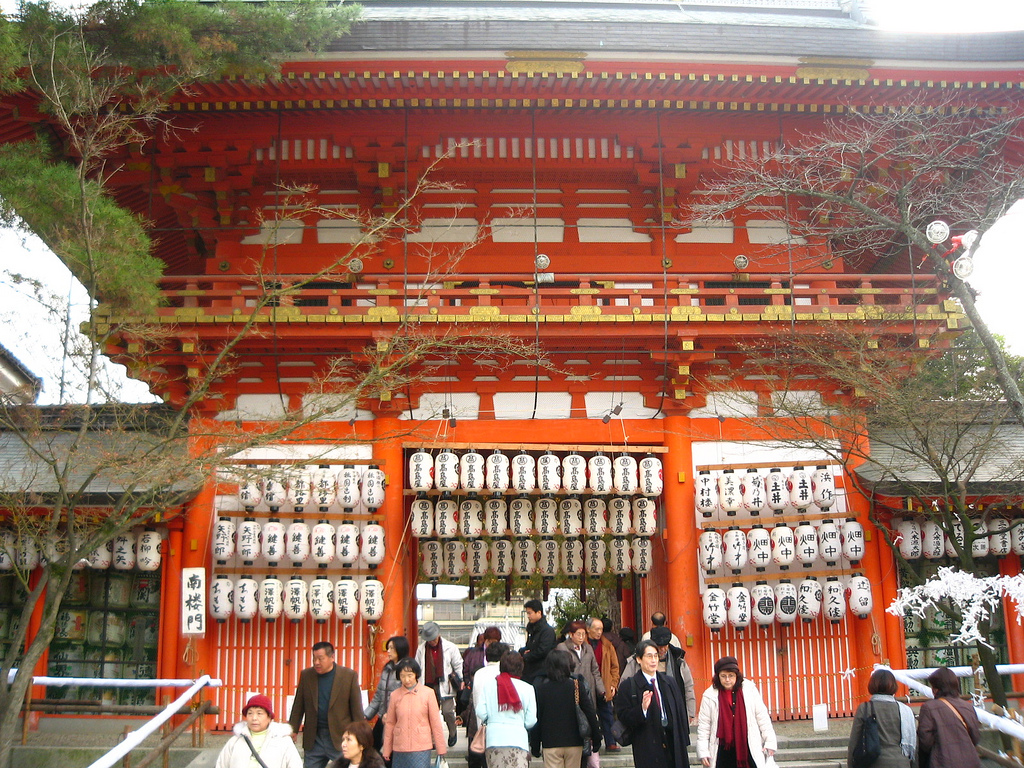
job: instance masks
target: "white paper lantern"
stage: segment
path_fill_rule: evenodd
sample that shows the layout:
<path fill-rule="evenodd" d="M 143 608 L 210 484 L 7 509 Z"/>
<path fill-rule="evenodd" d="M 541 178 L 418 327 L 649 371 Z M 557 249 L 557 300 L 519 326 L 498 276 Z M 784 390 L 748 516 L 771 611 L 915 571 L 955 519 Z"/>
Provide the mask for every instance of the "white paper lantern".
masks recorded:
<path fill-rule="evenodd" d="M 849 579 L 849 611 L 859 618 L 864 619 L 869 617 L 871 613 L 873 605 L 871 586 L 870 582 L 864 575 L 857 575 Z"/>
<path fill-rule="evenodd" d="M 537 569 L 537 547 L 535 542 L 529 538 L 519 538 L 514 541 L 513 554 L 514 552 L 514 569 L 516 574 L 521 577 L 528 577 L 535 573 Z"/>
<path fill-rule="evenodd" d="M 586 460 L 580 455 L 575 452 L 571 452 L 562 459 L 562 487 L 565 493 L 583 493 L 586 489 Z"/>
<path fill-rule="evenodd" d="M 818 536 L 814 526 L 808 522 L 803 522 L 798 525 L 794 531 L 794 535 L 796 542 L 796 560 L 804 567 L 810 567 L 817 560 L 819 555 L 818 546 Z"/>
<path fill-rule="evenodd" d="M 575 577 L 583 573 L 584 567 L 584 549 L 582 540 L 573 538 L 567 538 L 562 542 L 561 549 L 561 569 L 564 574 Z"/>
<path fill-rule="evenodd" d="M 769 532 L 762 525 L 755 525 L 746 533 L 748 556 L 748 563 L 754 566 L 756 571 L 760 572 L 765 570 L 772 561 L 771 541 Z"/>
<path fill-rule="evenodd" d="M 611 540 L 610 551 L 610 568 L 613 574 L 617 576 L 623 576 L 629 573 L 631 565 L 631 559 L 628 539 L 621 537 L 616 537 Z"/>
<path fill-rule="evenodd" d="M 631 549 L 632 553 L 631 562 L 632 571 L 644 578 L 649 572 L 652 566 L 652 551 L 650 538 L 645 537 L 633 537 L 631 544 Z"/>
<path fill-rule="evenodd" d="M 505 535 L 509 527 L 509 522 L 508 505 L 502 497 L 494 497 L 485 501 L 484 508 L 484 528 L 487 536 L 494 537 Z"/>
<path fill-rule="evenodd" d="M 273 622 L 282 615 L 284 607 L 283 595 L 284 585 L 280 579 L 270 577 L 262 580 L 259 585 L 259 615 L 266 621 Z"/>
<path fill-rule="evenodd" d="M 608 503 L 608 520 L 611 534 L 618 536 L 630 534 L 632 524 L 631 515 L 631 505 L 629 499 L 619 496 L 615 496 L 610 499 Z"/>
<path fill-rule="evenodd" d="M 459 488 L 460 462 L 458 455 L 444 448 L 437 456 L 434 463 L 434 479 L 436 487 L 442 491 L 454 491 Z"/>
<path fill-rule="evenodd" d="M 443 573 L 442 546 L 439 541 L 431 540 L 421 542 L 420 547 L 421 568 L 425 577 L 431 581 L 436 581 L 440 579 Z"/>
<path fill-rule="evenodd" d="M 835 502 L 835 478 L 830 468 L 824 465 L 817 465 L 814 471 L 811 475 L 812 497 L 814 503 L 823 511 L 827 511 Z"/>
<path fill-rule="evenodd" d="M 559 503 L 559 512 L 560 526 L 563 534 L 573 537 L 580 536 L 583 532 L 583 516 L 582 505 L 578 497 L 570 496 Z"/>
<path fill-rule="evenodd" d="M 838 563 L 842 555 L 842 546 L 840 529 L 833 520 L 825 519 L 817 526 L 818 544 L 820 555 L 826 565 L 832 566 Z"/>
<path fill-rule="evenodd" d="M 821 586 L 814 577 L 809 577 L 800 582 L 797 595 L 797 614 L 806 622 L 812 621 L 820 615 L 822 599 L 822 590 Z"/>
<path fill-rule="evenodd" d="M 241 623 L 248 623 L 258 615 L 259 605 L 259 584 L 252 576 L 243 575 L 234 583 L 233 594 L 234 614 L 238 617 Z"/>
<path fill-rule="evenodd" d="M 312 528 L 310 539 L 310 556 L 319 567 L 325 567 L 335 560 L 335 528 L 325 520 L 320 520 Z"/>
<path fill-rule="evenodd" d="M 512 489 L 517 494 L 529 494 L 536 488 L 536 462 L 533 456 L 524 451 L 522 451 L 511 459 Z"/>
<path fill-rule="evenodd" d="M 705 625 L 713 632 L 717 632 L 725 626 L 728 617 L 726 592 L 719 587 L 707 587 L 702 596 L 702 615 Z"/>
<path fill-rule="evenodd" d="M 236 526 L 230 517 L 219 517 L 215 523 L 212 540 L 212 554 L 218 564 L 224 564 L 235 556 L 235 538 Z"/>
<path fill-rule="evenodd" d="M 485 487 L 495 493 L 503 493 L 509 490 L 511 484 L 510 473 L 510 458 L 499 450 L 495 450 L 486 457 L 485 478 Z"/>
<path fill-rule="evenodd" d="M 284 605 L 283 614 L 293 623 L 299 623 L 306 615 L 308 611 L 308 602 L 307 598 L 308 586 L 302 578 L 293 578 L 286 582 L 284 590 Z"/>
<path fill-rule="evenodd" d="M 745 532 L 734 526 L 728 529 L 722 536 L 723 546 L 723 567 L 730 569 L 735 573 L 739 572 L 747 563 L 748 555 L 746 537 Z"/>
<path fill-rule="evenodd" d="M 988 525 L 984 519 L 974 519 L 974 538 L 971 545 L 971 553 L 973 558 L 982 558 L 988 556 L 990 550 L 988 532 L 989 532 Z"/>
<path fill-rule="evenodd" d="M 656 503 L 652 498 L 645 496 L 641 496 L 633 499 L 633 529 L 636 534 L 644 536 L 654 536 L 657 530 Z"/>
<path fill-rule="evenodd" d="M 262 479 L 263 493 L 263 501 L 268 507 L 272 513 L 276 513 L 287 500 L 287 477 L 285 473 L 275 468 L 272 473 Z"/>
<path fill-rule="evenodd" d="M 803 466 L 795 466 L 787 481 L 787 488 L 789 492 L 789 500 L 791 504 L 799 510 L 806 509 L 813 501 L 813 492 L 812 492 L 810 475 Z"/>
<path fill-rule="evenodd" d="M 695 499 L 695 507 L 700 512 L 703 517 L 711 517 L 718 508 L 717 486 L 715 481 L 708 470 L 700 470 L 696 478 Z"/>
<path fill-rule="evenodd" d="M 443 542 L 443 568 L 444 576 L 450 580 L 459 580 L 466 571 L 466 553 L 465 546 L 462 541 L 453 539 Z"/>
<path fill-rule="evenodd" d="M 751 599 L 749 591 L 742 584 L 734 584 L 727 591 L 727 618 L 730 625 L 737 631 L 743 631 L 749 626 L 751 619 L 750 603 Z"/>
<path fill-rule="evenodd" d="M 135 537 L 129 532 L 125 532 L 117 535 L 113 540 L 112 557 L 112 565 L 115 570 L 131 570 L 135 568 Z"/>
<path fill-rule="evenodd" d="M 432 536 L 434 532 L 434 506 L 430 499 L 421 494 L 418 498 L 412 501 L 410 508 L 410 530 L 413 537 L 418 538 L 426 538 Z"/>
<path fill-rule="evenodd" d="M 262 488 L 258 477 L 254 476 L 250 476 L 241 479 L 238 486 L 237 497 L 239 503 L 245 510 L 250 511 L 262 502 Z"/>
<path fill-rule="evenodd" d="M 560 562 L 559 544 L 554 539 L 542 539 L 538 546 L 539 570 L 543 577 L 548 578 L 554 577 L 558 574 Z"/>
<path fill-rule="evenodd" d="M 587 575 L 596 578 L 604 575 L 607 570 L 607 549 L 604 540 L 596 537 L 587 539 L 584 546 L 585 550 L 585 571 Z"/>
<path fill-rule="evenodd" d="M 789 491 L 787 487 L 787 479 L 782 473 L 780 468 L 772 468 L 764 478 L 766 503 L 770 510 L 777 514 L 781 514 L 785 509 L 789 501 Z"/>
<path fill-rule="evenodd" d="M 333 616 L 333 583 L 327 578 L 317 578 L 310 583 L 308 596 L 309 612 L 317 624 L 325 623 Z"/>
<path fill-rule="evenodd" d="M 210 615 L 219 623 L 225 623 L 231 616 L 234 585 L 228 576 L 220 574 L 210 583 L 209 605 Z"/>
<path fill-rule="evenodd" d="M 287 500 L 297 512 L 302 511 L 312 498 L 312 474 L 302 467 L 296 467 L 287 473 L 287 479 L 286 496 Z"/>
<path fill-rule="evenodd" d="M 459 509 L 459 532 L 462 537 L 467 538 L 477 538 L 482 535 L 484 524 L 482 503 L 477 498 L 469 498 L 461 502 Z"/>
<path fill-rule="evenodd" d="M 384 609 L 384 584 L 377 579 L 367 579 L 362 585 L 360 592 L 360 612 L 368 624 L 374 624 L 382 618 Z"/>
<path fill-rule="evenodd" d="M 725 469 L 718 477 L 716 482 L 719 507 L 728 516 L 734 516 L 739 509 L 742 502 L 739 478 L 732 469 Z"/>
<path fill-rule="evenodd" d="M 782 579 L 774 588 L 776 603 L 776 621 L 783 625 L 789 625 L 795 623 L 797 616 L 798 592 L 796 587 L 787 579 Z"/>
<path fill-rule="evenodd" d="M 592 493 L 598 495 L 606 495 L 611 493 L 613 488 L 613 477 L 612 460 L 606 454 L 599 452 L 588 460 L 589 485 Z"/>
<path fill-rule="evenodd" d="M 764 480 L 755 468 L 749 468 L 740 479 L 741 508 L 753 515 L 759 515 L 765 504 L 765 495 Z"/>
<path fill-rule="evenodd" d="M 381 508 L 385 502 L 386 488 L 386 473 L 375 465 L 370 465 L 362 477 L 362 492 L 361 499 L 364 506 L 372 512 Z"/>
<path fill-rule="evenodd" d="M 770 532 L 772 551 L 772 562 L 785 570 L 794 561 L 796 550 L 795 538 L 792 529 L 780 522 Z"/>
<path fill-rule="evenodd" d="M 549 497 L 543 497 L 538 499 L 535 505 L 535 524 L 537 533 L 543 536 L 550 536 L 558 533 L 558 503 L 553 499 Z"/>
<path fill-rule="evenodd" d="M 263 525 L 261 532 L 261 553 L 270 566 L 276 566 L 281 559 L 286 556 L 287 530 L 281 521 L 275 518 L 270 518 L 267 523 Z"/>
<path fill-rule="evenodd" d="M 360 469 L 352 465 L 344 465 L 337 476 L 337 504 L 346 510 L 353 510 L 359 506 L 362 498 L 362 492 L 360 486 L 361 473 Z"/>
<path fill-rule="evenodd" d="M 286 537 L 288 557 L 295 566 L 309 559 L 311 551 L 311 537 L 310 526 L 302 520 L 295 520 L 288 527 Z"/>
<path fill-rule="evenodd" d="M 462 488 L 471 493 L 477 493 L 483 490 L 485 483 L 485 476 L 484 457 L 471 448 L 460 459 L 460 484 Z"/>
<path fill-rule="evenodd" d="M 994 517 L 989 520 L 989 541 L 991 554 L 997 557 L 1005 557 L 1012 551 L 1011 542 L 1011 537 L 1009 531 L 1009 521 L 1004 518 L 998 517 Z"/>
<path fill-rule="evenodd" d="M 902 557 L 908 560 L 917 560 L 922 556 L 921 533 L 920 525 L 914 518 L 904 517 L 897 525 L 898 549 Z"/>
<path fill-rule="evenodd" d="M 161 553 L 160 548 L 162 537 L 159 531 L 150 529 L 145 529 L 139 532 L 136 540 L 137 566 L 140 571 L 147 572 L 153 572 L 159 570 L 161 563 Z"/>
<path fill-rule="evenodd" d="M 371 522 L 363 525 L 360 536 L 361 542 L 361 555 L 363 559 L 370 568 L 374 568 L 383 562 L 386 552 L 384 527 L 380 524 Z"/>
<path fill-rule="evenodd" d="M 433 486 L 434 459 L 431 454 L 423 450 L 418 450 L 410 455 L 408 463 L 409 481 L 409 488 L 417 492 L 430 490 Z"/>
<path fill-rule="evenodd" d="M 312 502 L 322 511 L 326 511 L 335 501 L 337 497 L 337 476 L 331 469 L 329 465 L 319 465 L 310 475 L 312 495 Z"/>
<path fill-rule="evenodd" d="M 843 556 L 851 562 L 859 562 L 865 554 L 865 536 L 863 526 L 855 518 L 847 518 L 843 523 L 841 527 L 841 537 Z"/>
<path fill-rule="evenodd" d="M 561 487 L 561 460 L 555 455 L 550 452 L 546 452 L 537 459 L 537 488 L 543 493 L 556 493 L 560 491 Z"/>
<path fill-rule="evenodd" d="M 714 574 L 723 564 L 722 543 L 722 536 L 718 531 L 711 529 L 706 529 L 698 536 L 699 564 L 706 573 Z"/>
<path fill-rule="evenodd" d="M 607 525 L 607 509 L 606 502 L 600 498 L 589 497 L 583 504 L 584 530 L 588 536 L 600 536 L 605 533 Z"/>
<path fill-rule="evenodd" d="M 444 539 L 453 538 L 458 535 L 458 503 L 445 492 L 435 504 L 435 530 L 438 537 Z"/>
<path fill-rule="evenodd" d="M 4 530 L 0 532 L 0 571 L 8 571 L 13 570 L 14 566 L 15 544 L 15 537 L 12 531 Z"/>
<path fill-rule="evenodd" d="M 533 503 L 530 498 L 526 496 L 522 496 L 513 499 L 509 504 L 509 509 L 510 523 L 513 536 L 518 537 L 531 536 L 534 529 L 533 518 L 534 510 Z"/>
<path fill-rule="evenodd" d="M 613 487 L 617 493 L 628 496 L 637 493 L 639 487 L 638 464 L 636 458 L 629 454 L 621 454 L 613 460 Z"/>
<path fill-rule="evenodd" d="M 350 567 L 357 562 L 359 554 L 359 529 L 354 523 L 346 522 L 338 525 L 336 532 L 336 558 L 343 567 Z"/>
<path fill-rule="evenodd" d="M 481 578 L 487 574 L 489 564 L 488 560 L 489 552 L 489 547 L 487 543 L 484 539 L 474 539 L 466 543 L 467 571 L 470 577 L 476 579 Z"/>
<path fill-rule="evenodd" d="M 759 581 L 750 589 L 751 615 L 754 623 L 760 627 L 768 626 L 774 623 L 776 614 L 776 605 L 774 591 L 765 581 Z"/>
<path fill-rule="evenodd" d="M 95 549 L 90 555 L 88 559 L 89 567 L 93 569 L 102 570 L 110 568 L 112 561 L 112 542 L 108 541 Z M 14 561 L 19 562 L 20 553 L 23 546 L 19 546 L 14 551 Z M 33 549 L 35 544 L 32 544 Z"/>
<path fill-rule="evenodd" d="M 846 587 L 834 576 L 828 576 L 823 592 L 824 613 L 827 619 L 833 624 L 841 623 L 846 613 L 846 600 L 845 595 Z"/>
<path fill-rule="evenodd" d="M 946 545 L 946 537 L 943 529 L 937 522 L 927 519 L 922 522 L 922 553 L 926 559 L 938 559 L 944 556 Z M 1024 542 L 1022 540 L 1021 553 L 1024 553 Z"/>
<path fill-rule="evenodd" d="M 245 565 L 251 565 L 260 552 L 261 525 L 252 518 L 245 518 L 236 530 L 237 555 Z"/>
<path fill-rule="evenodd" d="M 661 495 L 664 489 L 663 466 L 661 459 L 653 455 L 646 455 L 639 463 L 639 485 L 640 493 L 646 496 L 655 497 Z"/>
<path fill-rule="evenodd" d="M 359 590 L 358 583 L 351 579 L 343 579 L 336 581 L 334 589 L 335 605 L 335 611 L 339 619 L 345 624 L 351 623 L 358 614 L 359 608 L 358 600 Z"/>
<path fill-rule="evenodd" d="M 499 577 L 507 577 L 512 573 L 514 566 L 514 553 L 512 540 L 500 538 L 492 541 L 490 547 L 490 564 L 492 572 Z"/>
<path fill-rule="evenodd" d="M 954 541 L 963 549 L 965 545 L 965 537 L 963 524 L 958 520 L 954 520 L 952 527 L 951 535 L 947 535 L 945 543 L 945 553 L 947 557 L 954 558 L 959 558 Z"/>

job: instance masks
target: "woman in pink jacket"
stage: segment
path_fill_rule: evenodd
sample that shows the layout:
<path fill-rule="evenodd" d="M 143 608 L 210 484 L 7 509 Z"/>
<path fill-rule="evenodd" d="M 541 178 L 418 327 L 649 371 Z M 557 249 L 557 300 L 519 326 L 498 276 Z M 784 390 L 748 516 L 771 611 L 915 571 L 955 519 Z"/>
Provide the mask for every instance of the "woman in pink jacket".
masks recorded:
<path fill-rule="evenodd" d="M 436 748 L 440 757 L 446 754 L 447 742 L 444 733 L 439 706 L 434 691 L 420 683 L 421 667 L 414 659 L 404 658 L 394 666 L 401 685 L 391 693 L 384 721 L 384 739 L 382 753 L 385 759 L 391 759 L 392 768 L 430 768 L 430 753 L 432 748 Z"/>

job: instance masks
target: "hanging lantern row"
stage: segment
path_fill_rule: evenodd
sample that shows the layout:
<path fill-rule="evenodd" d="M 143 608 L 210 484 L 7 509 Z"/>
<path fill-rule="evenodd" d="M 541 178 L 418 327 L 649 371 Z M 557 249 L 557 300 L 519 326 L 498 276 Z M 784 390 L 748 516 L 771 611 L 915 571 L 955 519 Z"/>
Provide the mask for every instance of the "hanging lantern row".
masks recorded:
<path fill-rule="evenodd" d="M 601 538 L 577 539 L 568 537 L 561 543 L 553 539 L 496 539 L 489 543 L 480 538 L 466 542 L 456 539 L 442 541 L 431 539 L 420 543 L 421 571 L 430 582 L 457 581 L 467 574 L 472 580 L 490 574 L 501 577 L 515 575 L 526 578 L 538 574 L 548 579 L 557 575 L 599 577 L 609 571 L 618 576 L 634 573 L 646 577 L 652 566 L 651 540 L 647 537 L 630 538 L 616 537 L 607 543 Z"/>
<path fill-rule="evenodd" d="M 560 500 L 549 497 L 534 500 L 527 496 L 520 496 L 507 500 L 497 495 L 488 499 L 468 498 L 460 502 L 445 494 L 435 502 L 423 496 L 412 501 L 410 512 L 410 525 L 413 536 L 419 538 L 473 538 L 511 535 L 517 537 L 565 535 L 576 536 L 628 535 L 653 536 L 657 529 L 657 515 L 656 500 L 646 496 L 631 498 L 615 496 L 608 500 L 591 496 L 583 500 L 574 495 Z"/>
<path fill-rule="evenodd" d="M 155 571 L 159 569 L 161 562 L 160 544 L 162 539 L 160 531 L 149 529 L 138 531 L 128 531 L 99 547 L 88 557 L 76 563 L 74 569 L 87 568 L 100 569 Z M 33 539 L 25 537 L 19 539 L 13 531 L 0 531 L 0 571 L 10 571 L 16 567 L 22 571 L 30 571 L 45 562 L 58 561 L 61 556 L 61 542 L 48 542 L 41 550 Z"/>
<path fill-rule="evenodd" d="M 723 533 L 716 530 L 704 530 L 698 538 L 699 562 L 704 573 L 712 575 L 723 569 L 737 573 L 749 567 L 760 573 L 773 564 L 784 570 L 795 562 L 808 568 L 820 559 L 827 565 L 837 565 L 842 557 L 852 563 L 860 562 L 865 550 L 865 539 L 863 525 L 851 518 L 839 524 L 831 520 L 824 520 L 815 526 L 807 521 L 792 528 L 781 522 L 769 529 L 756 524 L 746 532 L 734 525 Z"/>
<path fill-rule="evenodd" d="M 325 623 L 334 616 L 345 623 L 350 623 L 360 614 L 371 625 L 383 616 L 383 584 L 377 579 L 368 579 L 361 583 L 351 579 L 344 579 L 333 582 L 325 577 L 309 581 L 296 577 L 285 581 L 274 577 L 268 577 L 258 581 L 253 577 L 244 575 L 235 580 L 225 575 L 217 575 L 210 587 L 210 614 L 220 624 L 235 616 L 241 623 L 247 623 L 258 617 L 270 623 L 283 617 L 295 624 L 310 616 L 318 623 Z"/>
<path fill-rule="evenodd" d="M 818 465 L 811 473 L 798 464 L 788 476 L 779 468 L 773 468 L 763 474 L 753 467 L 741 472 L 728 468 L 713 476 L 710 470 L 700 470 L 696 477 L 695 506 L 703 517 L 711 517 L 717 512 L 723 512 L 728 516 L 733 516 L 742 511 L 755 516 L 767 510 L 780 515 L 786 508 L 804 510 L 813 505 L 824 511 L 830 510 L 836 499 L 835 478 L 830 466 Z"/>
<path fill-rule="evenodd" d="M 761 628 L 774 624 L 791 625 L 799 618 L 805 622 L 813 622 L 822 614 L 833 624 L 841 623 L 847 611 L 862 620 L 871 614 L 873 603 L 870 581 L 862 575 L 856 575 L 844 582 L 835 576 L 829 576 L 823 585 L 813 576 L 794 584 L 786 578 L 772 586 L 765 581 L 759 581 L 749 590 L 741 584 L 735 584 L 728 588 L 708 587 L 702 595 L 704 624 L 716 633 L 728 624 L 740 632 L 752 624 Z"/>
<path fill-rule="evenodd" d="M 949 536 L 939 523 L 928 519 L 921 521 L 913 517 L 904 517 L 896 524 L 894 540 L 902 556 L 907 560 L 928 559 L 937 559 L 944 556 L 953 558 L 958 557 L 954 540 L 963 548 L 965 542 L 964 525 L 957 519 L 953 525 L 953 537 Z M 985 557 L 991 554 L 999 558 L 1004 557 L 1012 553 L 1024 556 L 1024 525 L 1016 525 L 1011 530 L 1011 522 L 1004 518 L 995 517 L 988 520 L 976 519 L 972 521 L 975 537 L 970 546 L 972 558 Z"/>
<path fill-rule="evenodd" d="M 639 461 L 631 454 L 624 453 L 613 457 L 599 451 L 588 458 L 572 450 L 563 457 L 548 451 L 536 458 L 525 450 L 510 456 L 497 449 L 485 456 L 472 449 L 460 455 L 449 449 L 444 449 L 435 456 L 423 449 L 409 456 L 409 488 L 422 493 L 431 490 L 454 491 L 528 494 L 538 489 L 542 493 L 555 493 L 608 495 L 612 494 L 658 496 L 663 492 L 662 461 L 654 455 L 648 455 Z"/>
<path fill-rule="evenodd" d="M 296 512 L 301 512 L 308 506 L 324 511 L 336 504 L 343 509 L 365 508 L 373 511 L 383 506 L 385 497 L 386 475 L 377 465 L 370 465 L 364 470 L 355 465 L 344 465 L 340 471 L 335 471 L 328 464 L 315 467 L 292 466 L 253 468 L 255 473 L 261 470 L 266 474 L 241 479 L 238 486 L 237 499 L 245 511 L 250 512 L 262 503 L 273 513 L 288 505 Z"/>
<path fill-rule="evenodd" d="M 361 558 L 371 569 L 382 563 L 385 555 L 385 530 L 381 524 L 344 522 L 336 527 L 324 519 L 311 526 L 302 520 L 295 520 L 287 525 L 274 517 L 261 524 L 253 517 L 247 517 L 237 525 L 230 517 L 222 516 L 215 523 L 212 543 L 213 557 L 221 566 L 237 556 L 246 565 L 251 565 L 261 555 L 272 568 L 283 562 L 295 567 L 310 559 L 323 569 L 336 560 L 344 567 L 353 567 Z"/>

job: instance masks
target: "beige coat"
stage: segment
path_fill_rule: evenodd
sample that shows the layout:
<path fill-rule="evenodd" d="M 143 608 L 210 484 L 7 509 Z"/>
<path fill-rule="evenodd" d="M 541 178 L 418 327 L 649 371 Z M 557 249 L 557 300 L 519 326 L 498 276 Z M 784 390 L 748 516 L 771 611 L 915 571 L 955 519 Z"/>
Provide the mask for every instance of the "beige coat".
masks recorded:
<path fill-rule="evenodd" d="M 748 734 L 748 741 L 750 758 L 755 768 L 764 768 L 766 759 L 765 749 L 776 751 L 777 741 L 768 710 L 755 685 L 747 680 L 743 680 L 742 686 Z M 698 759 L 710 758 L 710 768 L 716 767 L 719 740 L 717 734 L 719 713 L 718 690 L 712 686 L 703 693 L 698 717 L 696 751 Z"/>

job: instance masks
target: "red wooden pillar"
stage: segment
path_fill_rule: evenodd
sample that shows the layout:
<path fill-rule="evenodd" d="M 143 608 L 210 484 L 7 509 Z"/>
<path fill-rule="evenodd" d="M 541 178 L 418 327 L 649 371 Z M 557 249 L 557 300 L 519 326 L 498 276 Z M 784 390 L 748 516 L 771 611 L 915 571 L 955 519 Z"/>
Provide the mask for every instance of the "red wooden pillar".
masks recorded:
<path fill-rule="evenodd" d="M 1003 598 L 1004 622 L 1008 659 L 1010 663 L 1024 663 L 1024 628 L 1015 619 L 1017 608 L 1013 601 Z M 1011 555 L 1010 556 L 998 559 L 999 571 L 1000 575 L 1009 576 L 1018 576 L 1021 572 L 1021 564 L 1019 556 Z M 1024 691 L 1024 675 L 1016 674 L 1011 677 L 1011 687 L 1013 691 Z"/>

